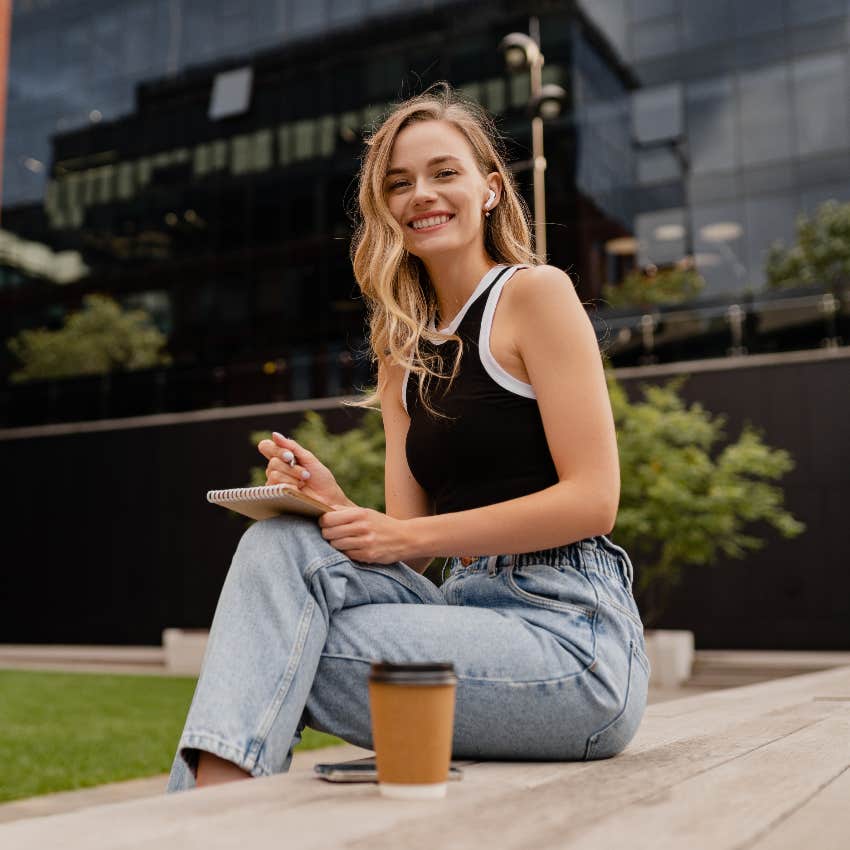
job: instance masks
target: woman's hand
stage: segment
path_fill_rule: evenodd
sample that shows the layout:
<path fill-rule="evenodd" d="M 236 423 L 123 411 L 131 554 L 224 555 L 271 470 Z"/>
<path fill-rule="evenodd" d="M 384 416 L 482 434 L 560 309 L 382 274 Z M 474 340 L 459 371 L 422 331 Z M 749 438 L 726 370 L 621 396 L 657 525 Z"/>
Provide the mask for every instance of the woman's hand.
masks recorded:
<path fill-rule="evenodd" d="M 274 431 L 272 440 L 259 441 L 258 450 L 268 461 L 266 469 L 266 485 L 281 484 L 291 484 L 307 495 L 331 505 L 354 506 L 339 486 L 330 470 L 313 454 L 295 441 Z"/>
<path fill-rule="evenodd" d="M 368 563 L 388 564 L 403 560 L 411 555 L 411 542 L 409 538 L 409 526 L 406 520 L 400 520 L 374 510 L 355 506 L 342 508 L 323 514 L 319 519 L 323 537 L 352 560 Z"/>

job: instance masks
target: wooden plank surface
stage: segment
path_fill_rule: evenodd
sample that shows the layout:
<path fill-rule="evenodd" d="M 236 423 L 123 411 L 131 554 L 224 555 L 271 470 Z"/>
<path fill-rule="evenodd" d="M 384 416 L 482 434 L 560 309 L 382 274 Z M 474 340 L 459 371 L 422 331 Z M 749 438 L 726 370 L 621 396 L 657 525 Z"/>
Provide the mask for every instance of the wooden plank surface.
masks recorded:
<path fill-rule="evenodd" d="M 797 850 L 808 847 L 818 850 L 846 850 L 850 845 L 850 825 L 847 813 L 850 806 L 850 769 L 845 767 L 841 773 L 820 788 L 795 810 L 789 813 L 786 818 L 771 825 L 747 850 Z"/>
<path fill-rule="evenodd" d="M 723 850 L 745 846 L 766 850 L 802 845 L 785 837 L 807 835 L 817 826 L 825 837 L 850 834 L 850 815 L 844 812 L 850 759 L 850 667 L 651 705 L 637 736 L 625 753 L 613 759 L 588 763 L 483 763 L 467 768 L 464 781 L 452 785 L 443 801 L 405 802 L 380 799 L 374 786 L 331 786 L 305 774 L 277 776 L 180 794 L 123 803 L 0 825 L 0 847 L 28 850 L 60 846 L 64 850 L 134 850 L 251 847 L 335 848 L 461 848 L 488 843 L 497 848 L 611 848 L 616 846 Z M 818 819 L 831 819 L 831 833 Z"/>
<path fill-rule="evenodd" d="M 643 797 L 580 834 L 580 846 L 589 850 L 610 850 L 611 834 L 630 835 L 629 850 L 679 850 L 713 850 L 720 847 L 745 846 L 780 823 L 786 814 L 814 795 L 850 764 L 850 709 L 841 714 L 810 722 L 793 732 L 779 735 L 745 753 L 702 771 L 655 794 Z"/>
<path fill-rule="evenodd" d="M 134 780 L 127 780 L 81 789 L 43 794 L 0 804 L 0 824 L 27 818 L 42 817 L 147 797 L 163 797 L 166 788 L 168 773 Z M 313 776 L 313 766 L 320 762 L 334 762 L 352 760 L 372 755 L 372 751 L 347 744 L 312 750 L 299 750 L 294 753 L 290 771 L 293 775 L 301 772 Z"/>

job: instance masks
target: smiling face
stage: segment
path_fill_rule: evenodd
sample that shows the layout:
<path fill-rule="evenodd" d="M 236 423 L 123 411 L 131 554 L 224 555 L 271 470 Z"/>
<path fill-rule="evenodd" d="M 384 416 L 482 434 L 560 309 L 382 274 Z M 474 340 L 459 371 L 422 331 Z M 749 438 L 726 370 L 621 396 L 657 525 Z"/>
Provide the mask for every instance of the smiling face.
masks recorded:
<path fill-rule="evenodd" d="M 495 191 L 495 198 L 488 209 L 493 210 L 497 206 L 501 192 L 501 176 L 494 171 L 485 178 L 477 164 L 473 150 L 462 133 L 451 122 L 431 120 L 412 123 L 400 131 L 394 142 L 384 186 L 384 196 L 394 218 L 403 227 L 405 246 L 410 253 L 420 257 L 466 248 L 471 245 L 483 245 L 483 217 L 490 190 Z"/>

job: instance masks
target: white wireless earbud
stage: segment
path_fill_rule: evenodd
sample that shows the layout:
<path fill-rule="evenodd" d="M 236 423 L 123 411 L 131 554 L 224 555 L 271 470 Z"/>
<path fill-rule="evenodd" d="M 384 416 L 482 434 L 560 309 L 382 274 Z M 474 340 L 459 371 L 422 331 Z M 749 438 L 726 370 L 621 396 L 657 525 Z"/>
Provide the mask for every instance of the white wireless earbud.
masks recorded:
<path fill-rule="evenodd" d="M 489 209 L 492 205 L 496 197 L 494 190 L 489 190 L 489 196 L 487 201 L 485 204 L 485 209 Z"/>

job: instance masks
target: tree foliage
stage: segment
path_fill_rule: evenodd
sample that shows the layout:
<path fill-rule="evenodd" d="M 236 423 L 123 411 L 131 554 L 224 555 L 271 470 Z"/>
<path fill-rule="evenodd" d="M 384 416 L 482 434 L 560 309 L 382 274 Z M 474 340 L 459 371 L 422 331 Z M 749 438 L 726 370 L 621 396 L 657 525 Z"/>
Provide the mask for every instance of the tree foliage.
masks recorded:
<path fill-rule="evenodd" d="M 803 214 L 798 216 L 796 224 L 796 243 L 787 250 L 781 241 L 774 242 L 769 250 L 766 263 L 766 274 L 768 285 L 773 288 L 783 288 L 805 285 L 821 285 L 829 287 L 835 291 L 847 285 L 850 280 L 850 203 L 841 204 L 835 201 L 829 201 L 819 206 L 812 218 Z"/>
<path fill-rule="evenodd" d="M 114 371 L 143 369 L 170 363 L 170 356 L 163 351 L 167 339 L 153 324 L 147 312 L 139 309 L 123 310 L 119 304 L 107 296 L 94 294 L 85 296 L 83 309 L 67 316 L 61 329 L 51 330 L 44 328 L 23 331 L 7 341 L 8 348 L 23 366 L 11 375 L 11 381 L 16 382 L 104 374 Z"/>
<path fill-rule="evenodd" d="M 660 269 L 653 265 L 643 270 L 631 270 L 619 285 L 606 284 L 603 288 L 603 298 L 613 308 L 634 306 L 647 307 L 651 305 L 680 303 L 695 298 L 705 286 L 705 281 L 692 265 L 685 263 L 668 268 Z"/>

